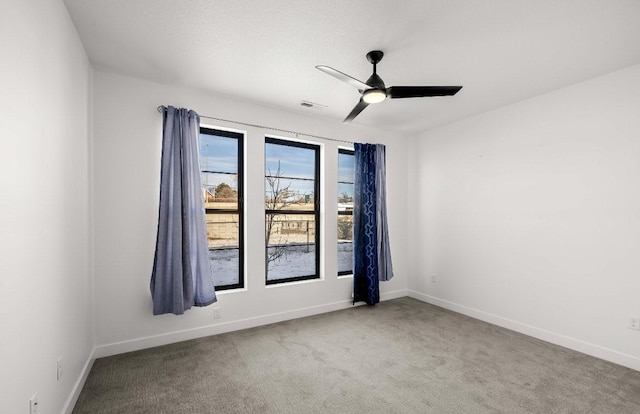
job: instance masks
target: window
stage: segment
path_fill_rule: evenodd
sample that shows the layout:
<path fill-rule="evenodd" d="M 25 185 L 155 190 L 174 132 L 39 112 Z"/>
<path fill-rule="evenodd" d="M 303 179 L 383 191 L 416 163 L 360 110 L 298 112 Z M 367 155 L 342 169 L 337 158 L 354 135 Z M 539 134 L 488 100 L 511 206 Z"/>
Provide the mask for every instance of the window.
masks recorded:
<path fill-rule="evenodd" d="M 243 232 L 243 134 L 233 132 L 201 127 L 200 132 L 200 164 L 204 195 L 209 254 L 216 290 L 234 289 L 244 287 L 243 266 L 244 249 Z"/>
<path fill-rule="evenodd" d="M 345 275 L 353 273 L 353 217 L 354 197 L 355 161 L 354 151 L 351 150 L 339 149 L 338 162 L 338 232 L 338 275 Z"/>
<path fill-rule="evenodd" d="M 266 283 L 271 284 L 319 278 L 319 268 L 320 190 L 319 170 L 320 166 L 320 146 L 311 144 L 289 141 L 267 137 L 265 141 L 265 201 Z"/>

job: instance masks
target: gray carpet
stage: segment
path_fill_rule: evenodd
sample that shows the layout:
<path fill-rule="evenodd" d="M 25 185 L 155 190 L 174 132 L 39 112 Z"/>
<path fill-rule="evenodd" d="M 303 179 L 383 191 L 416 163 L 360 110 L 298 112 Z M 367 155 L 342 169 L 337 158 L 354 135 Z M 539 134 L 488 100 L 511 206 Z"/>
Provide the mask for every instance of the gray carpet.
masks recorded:
<path fill-rule="evenodd" d="M 474 413 L 640 413 L 640 372 L 588 356 L 408 298 L 382 302 L 374 307 L 360 307 L 96 360 L 73 413 L 191 414 L 196 413 Z"/>

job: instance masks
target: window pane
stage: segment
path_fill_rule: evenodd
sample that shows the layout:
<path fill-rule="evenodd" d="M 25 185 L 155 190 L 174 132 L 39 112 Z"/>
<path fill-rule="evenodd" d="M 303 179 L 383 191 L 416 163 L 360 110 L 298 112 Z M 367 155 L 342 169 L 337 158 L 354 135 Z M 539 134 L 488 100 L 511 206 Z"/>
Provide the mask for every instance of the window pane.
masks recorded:
<path fill-rule="evenodd" d="M 209 250 L 209 257 L 214 278 L 214 285 L 223 285 L 238 284 L 240 272 L 239 235 L 238 214 L 206 214 L 206 222 Z"/>
<path fill-rule="evenodd" d="M 353 266 L 353 215 L 338 215 L 338 272 L 343 273 L 352 272 Z"/>
<path fill-rule="evenodd" d="M 243 277 L 242 224 L 242 206 L 240 202 L 242 189 L 242 134 L 202 127 L 200 131 L 199 143 L 201 176 L 203 185 L 203 195 L 205 203 L 205 215 L 210 261 L 216 289 L 224 290 L 243 287 L 244 283 Z"/>
<path fill-rule="evenodd" d="M 207 133 L 202 133 L 200 136 L 200 165 L 202 172 L 202 178 L 205 204 L 205 208 L 212 209 L 237 209 L 238 185 L 238 139 L 214 135 Z"/>
<path fill-rule="evenodd" d="M 348 150 L 340 149 L 338 155 L 338 218 L 337 225 L 338 241 L 337 245 L 338 263 L 338 274 L 341 275 L 353 273 L 353 222 L 354 194 L 355 168 L 355 160 L 354 151 Z"/>
<path fill-rule="evenodd" d="M 319 234 L 316 230 L 319 226 L 319 167 L 320 147 L 316 145 L 267 137 L 265 141 L 265 190 L 266 280 L 267 284 L 319 278 Z"/>
<path fill-rule="evenodd" d="M 267 257 L 267 281 L 315 275 L 316 271 L 316 247 L 315 243 L 316 237 L 316 229 L 315 214 L 266 214 L 266 225 Z"/>

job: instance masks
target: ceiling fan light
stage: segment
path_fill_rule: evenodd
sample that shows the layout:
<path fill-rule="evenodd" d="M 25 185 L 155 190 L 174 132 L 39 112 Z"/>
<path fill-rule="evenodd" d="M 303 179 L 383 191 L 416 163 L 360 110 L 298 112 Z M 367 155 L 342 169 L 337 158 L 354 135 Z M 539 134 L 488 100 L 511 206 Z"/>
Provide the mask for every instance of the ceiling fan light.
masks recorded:
<path fill-rule="evenodd" d="M 366 90 L 363 94 L 363 101 L 367 103 L 368 104 L 372 104 L 381 102 L 386 99 L 386 92 L 385 90 L 375 89 L 368 89 L 370 90 Z"/>

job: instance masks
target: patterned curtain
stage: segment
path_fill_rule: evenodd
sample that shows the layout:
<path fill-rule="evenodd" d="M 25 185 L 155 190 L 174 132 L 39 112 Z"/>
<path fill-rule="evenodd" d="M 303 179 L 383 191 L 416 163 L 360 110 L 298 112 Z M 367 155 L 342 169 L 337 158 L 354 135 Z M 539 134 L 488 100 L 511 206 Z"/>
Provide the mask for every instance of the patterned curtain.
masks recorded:
<path fill-rule="evenodd" d="M 180 315 L 193 306 L 206 306 L 216 302 L 213 278 L 209 261 L 202 188 L 199 161 L 198 139 L 199 135 L 199 117 L 197 113 L 183 108 L 179 109 L 170 106 L 163 108 L 163 133 L 159 214 L 156 249 L 150 286 L 153 303 L 153 315 L 169 313 Z"/>
<path fill-rule="evenodd" d="M 386 175 L 385 146 L 380 144 L 363 144 L 355 143 L 355 194 L 353 220 L 354 280 L 354 302 L 363 301 L 370 305 L 378 303 L 380 299 L 379 288 L 379 281 L 387 281 L 393 277 L 393 273 L 388 233 L 386 198 Z"/>

